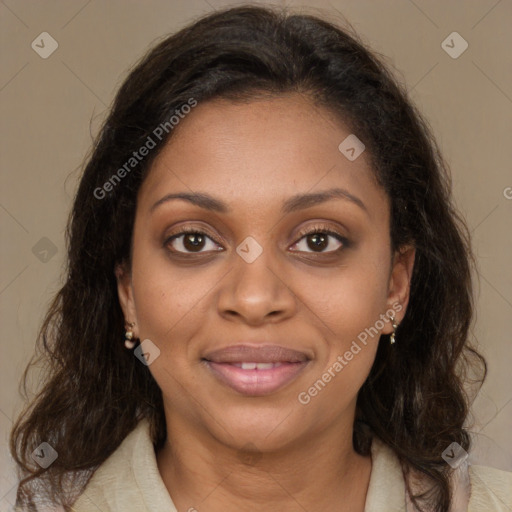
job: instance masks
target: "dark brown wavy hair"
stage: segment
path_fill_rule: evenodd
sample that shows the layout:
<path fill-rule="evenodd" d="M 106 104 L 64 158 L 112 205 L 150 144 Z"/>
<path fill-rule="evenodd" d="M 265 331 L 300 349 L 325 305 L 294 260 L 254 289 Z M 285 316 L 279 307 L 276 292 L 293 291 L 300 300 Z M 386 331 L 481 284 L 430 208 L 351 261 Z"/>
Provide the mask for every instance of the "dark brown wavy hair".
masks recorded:
<path fill-rule="evenodd" d="M 376 178 L 391 200 L 390 236 L 394 251 L 411 244 L 416 250 L 409 307 L 397 332 L 398 345 L 390 346 L 388 337 L 383 336 L 372 368 L 358 395 L 353 441 L 356 452 L 368 455 L 373 435 L 379 438 L 396 452 L 406 475 L 422 475 L 430 485 L 418 493 L 406 482 L 417 508 L 447 512 L 452 496 L 450 469 L 440 455 L 454 441 L 469 452 L 470 438 L 464 424 L 469 412 L 469 399 L 463 386 L 472 370 L 478 370 L 480 384 L 487 374 L 485 360 L 467 343 L 473 308 L 471 273 L 473 262 L 467 229 L 452 205 L 449 173 L 429 128 L 410 101 L 405 90 L 376 55 L 367 49 L 352 29 L 342 29 L 317 16 L 303 15 L 272 7 L 245 6 L 214 12 L 161 41 L 136 65 L 118 91 L 109 114 L 87 159 L 67 228 L 68 257 L 65 281 L 48 311 L 37 342 L 37 350 L 22 379 L 22 390 L 27 397 L 27 374 L 32 367 L 44 362 L 45 380 L 39 393 L 31 400 L 12 428 L 10 448 L 22 479 L 18 488 L 18 504 L 35 511 L 38 489 L 45 488 L 47 499 L 68 509 L 96 468 L 104 462 L 143 417 L 149 418 L 154 443 L 158 447 L 165 441 L 166 429 L 161 391 L 146 366 L 137 363 L 131 352 L 124 349 L 124 319 L 118 300 L 114 269 L 117 263 L 129 262 L 137 193 L 157 154 L 172 132 L 101 200 L 96 193 L 163 122 L 192 98 L 200 103 L 216 98 L 245 102 L 260 96 L 300 93 L 337 115 L 366 144 Z M 58 451 L 58 458 L 45 470 L 34 464 L 30 453 L 44 440 Z"/>

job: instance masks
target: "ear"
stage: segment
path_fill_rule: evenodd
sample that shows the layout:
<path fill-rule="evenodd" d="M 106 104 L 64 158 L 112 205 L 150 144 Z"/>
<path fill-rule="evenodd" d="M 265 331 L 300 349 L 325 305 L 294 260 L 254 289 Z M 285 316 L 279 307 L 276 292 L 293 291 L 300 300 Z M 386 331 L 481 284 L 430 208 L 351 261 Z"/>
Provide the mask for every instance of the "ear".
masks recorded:
<path fill-rule="evenodd" d="M 396 251 L 394 255 L 391 273 L 389 281 L 387 303 L 388 309 L 395 312 L 396 323 L 400 323 L 405 314 L 410 295 L 410 287 L 415 258 L 415 247 L 407 246 Z M 386 325 L 382 332 L 384 334 L 390 334 L 393 330 L 391 322 L 386 322 Z"/>
<path fill-rule="evenodd" d="M 134 331 L 135 337 L 137 337 L 136 332 L 138 324 L 132 286 L 131 273 L 127 264 L 124 262 L 115 266 L 115 274 L 117 282 L 118 297 L 124 316 L 126 323 L 135 323 Z"/>

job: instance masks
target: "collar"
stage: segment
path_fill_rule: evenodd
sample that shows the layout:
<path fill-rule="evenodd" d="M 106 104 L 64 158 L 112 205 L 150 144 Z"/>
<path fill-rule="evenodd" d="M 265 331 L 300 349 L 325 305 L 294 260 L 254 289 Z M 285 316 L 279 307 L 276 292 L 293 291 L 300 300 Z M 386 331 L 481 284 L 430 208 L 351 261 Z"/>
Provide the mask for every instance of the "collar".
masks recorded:
<path fill-rule="evenodd" d="M 122 510 L 126 512 L 153 512 L 157 511 L 178 512 L 158 471 L 156 456 L 150 433 L 149 421 L 143 418 L 136 427 L 124 440 L 115 452 L 96 470 L 82 494 L 72 508 L 73 512 L 83 512 L 93 510 Z M 372 468 L 364 512 L 406 512 L 405 486 L 401 467 L 397 457 L 391 449 L 378 439 L 374 438 L 371 445 Z"/>

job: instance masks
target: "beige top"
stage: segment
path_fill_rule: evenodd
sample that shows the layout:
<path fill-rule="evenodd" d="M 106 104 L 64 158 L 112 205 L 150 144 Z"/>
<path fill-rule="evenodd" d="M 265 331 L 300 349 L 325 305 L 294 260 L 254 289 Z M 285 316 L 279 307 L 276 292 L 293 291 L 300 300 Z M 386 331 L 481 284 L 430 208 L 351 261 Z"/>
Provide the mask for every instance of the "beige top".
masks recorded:
<path fill-rule="evenodd" d="M 114 453 L 95 471 L 83 492 L 72 507 L 72 512 L 178 512 L 159 474 L 153 445 L 150 437 L 148 420 L 143 419 L 125 439 Z M 372 444 L 372 470 L 366 499 L 365 512 L 406 512 L 413 509 L 406 505 L 405 488 L 401 467 L 397 458 L 390 448 L 375 438 Z M 469 478 L 471 489 L 468 509 L 465 504 L 462 508 L 457 507 L 457 511 L 464 510 L 471 512 L 512 512 L 512 473 L 488 467 L 469 465 Z"/>

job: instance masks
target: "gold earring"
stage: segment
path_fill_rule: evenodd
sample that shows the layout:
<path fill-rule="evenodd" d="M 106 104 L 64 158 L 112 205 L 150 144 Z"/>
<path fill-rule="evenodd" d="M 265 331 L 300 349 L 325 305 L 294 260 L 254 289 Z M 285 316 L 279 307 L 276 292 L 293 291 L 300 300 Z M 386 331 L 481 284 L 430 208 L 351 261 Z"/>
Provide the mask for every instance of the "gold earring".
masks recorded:
<path fill-rule="evenodd" d="M 133 349 L 135 345 L 135 341 L 133 341 L 133 337 L 134 335 L 133 330 L 132 330 L 135 325 L 135 323 L 127 323 L 127 329 L 125 333 L 125 341 L 124 343 L 126 348 L 129 350 Z"/>
<path fill-rule="evenodd" d="M 396 330 L 398 326 L 398 325 L 395 321 L 395 316 L 393 312 L 390 319 L 392 324 L 393 330 L 390 337 L 390 344 L 394 344 L 396 340 L 395 341 Z"/>

